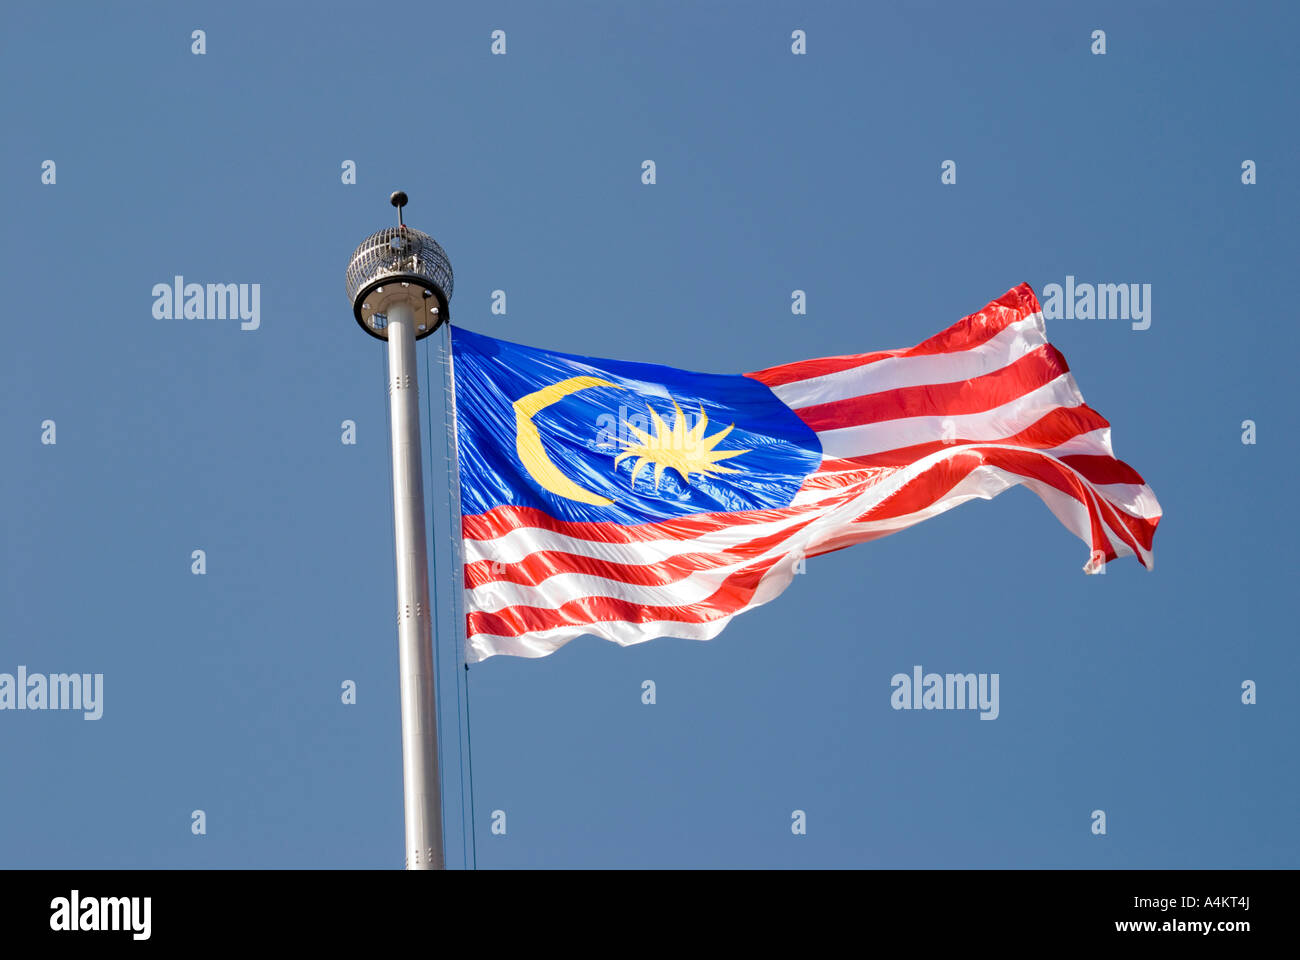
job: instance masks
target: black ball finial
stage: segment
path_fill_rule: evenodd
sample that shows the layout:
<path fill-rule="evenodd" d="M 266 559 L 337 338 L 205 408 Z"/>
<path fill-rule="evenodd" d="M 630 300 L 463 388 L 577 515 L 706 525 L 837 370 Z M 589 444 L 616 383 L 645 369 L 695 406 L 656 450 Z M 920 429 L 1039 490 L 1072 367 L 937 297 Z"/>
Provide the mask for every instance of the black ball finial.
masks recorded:
<path fill-rule="evenodd" d="M 408 198 L 405 192 L 399 190 L 392 193 L 390 197 L 390 201 L 393 206 L 399 208 L 403 207 L 408 203 Z"/>

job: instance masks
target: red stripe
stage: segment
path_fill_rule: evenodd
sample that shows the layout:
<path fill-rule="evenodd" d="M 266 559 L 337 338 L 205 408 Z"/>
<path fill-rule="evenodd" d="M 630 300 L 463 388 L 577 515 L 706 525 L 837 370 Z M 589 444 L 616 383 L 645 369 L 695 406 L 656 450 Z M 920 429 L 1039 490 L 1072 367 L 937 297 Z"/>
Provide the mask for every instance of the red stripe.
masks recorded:
<path fill-rule="evenodd" d="M 983 412 L 1011 402 L 1049 383 L 1070 370 L 1065 359 L 1055 347 L 1046 344 L 1031 351 L 1009 365 L 985 375 L 960 382 L 905 387 L 797 409 L 796 414 L 815 432 L 903 418 L 930 416 L 955 416 Z"/>
<path fill-rule="evenodd" d="M 615 543 L 633 543 L 669 539 L 677 540 L 692 539 L 723 529 L 751 523 L 771 522 L 820 511 L 839 502 L 840 497 L 827 500 L 776 509 L 709 513 L 669 520 L 632 525 L 598 522 L 568 521 L 557 519 L 536 508 L 512 506 L 495 507 L 485 513 L 462 516 L 462 531 L 465 538 L 483 541 L 495 539 L 517 529 L 534 528 L 592 542 Z"/>
<path fill-rule="evenodd" d="M 1020 284 L 976 313 L 966 317 L 947 329 L 913 348 L 816 359 L 781 365 L 746 374 L 771 387 L 839 372 L 885 359 L 957 352 L 973 348 L 991 339 L 1008 326 L 1039 311 L 1038 301 L 1028 284 Z"/>
<path fill-rule="evenodd" d="M 780 558 L 770 558 L 735 572 L 707 599 L 698 603 L 679 606 L 658 606 L 638 604 L 610 597 L 584 596 L 554 608 L 514 605 L 492 613 L 477 611 L 466 614 L 467 636 L 478 634 L 513 636 L 565 626 L 609 622 L 644 623 L 656 621 L 700 623 L 713 621 L 736 612 L 748 605 L 762 577 Z"/>
<path fill-rule="evenodd" d="M 866 530 L 848 528 L 843 532 L 839 533 L 827 540 L 808 550 L 805 556 L 811 558 L 890 535 L 899 531 L 883 530 Z"/>
<path fill-rule="evenodd" d="M 865 522 L 891 519 L 908 515 L 927 508 L 939 500 L 970 473 L 984 463 L 984 458 L 973 450 L 967 449 L 955 453 L 950 457 L 939 461 L 921 472 L 907 482 L 897 491 L 857 518 L 854 522 Z"/>
<path fill-rule="evenodd" d="M 827 491 L 844 488 L 856 484 L 864 488 L 882 481 L 897 472 L 899 468 L 891 467 L 863 467 L 843 466 L 849 461 L 833 461 L 841 465 L 836 472 L 818 472 L 806 478 L 800 491 Z"/>
<path fill-rule="evenodd" d="M 1099 484 L 1121 483 L 1126 484 L 1145 485 L 1145 481 L 1132 467 L 1121 461 L 1105 455 L 1080 455 L 1062 455 L 1061 460 L 1081 473 L 1092 483 Z"/>

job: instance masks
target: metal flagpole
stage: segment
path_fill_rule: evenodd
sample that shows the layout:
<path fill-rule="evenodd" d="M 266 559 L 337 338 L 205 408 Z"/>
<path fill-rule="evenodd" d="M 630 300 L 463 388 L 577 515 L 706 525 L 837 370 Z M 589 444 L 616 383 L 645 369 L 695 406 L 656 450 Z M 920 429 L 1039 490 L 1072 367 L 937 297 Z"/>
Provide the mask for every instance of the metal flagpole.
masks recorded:
<path fill-rule="evenodd" d="M 433 672 L 427 548 L 425 536 L 418 388 L 413 309 L 406 303 L 392 304 L 387 315 L 398 618 L 406 849 L 408 869 L 442 869 L 444 863 L 437 747 L 435 678 Z"/>
<path fill-rule="evenodd" d="M 428 235 L 405 227 L 400 218 L 407 196 L 399 190 L 390 199 L 399 212 L 399 225 L 368 237 L 354 254 L 347 271 L 348 291 L 358 323 L 368 333 L 387 342 L 390 405 L 405 824 L 406 865 L 408 869 L 441 869 L 445 867 L 437 738 L 436 683 L 433 666 L 419 417 L 419 388 L 415 341 L 434 332 L 449 316 L 448 301 L 452 292 L 452 272 L 444 250 Z"/>

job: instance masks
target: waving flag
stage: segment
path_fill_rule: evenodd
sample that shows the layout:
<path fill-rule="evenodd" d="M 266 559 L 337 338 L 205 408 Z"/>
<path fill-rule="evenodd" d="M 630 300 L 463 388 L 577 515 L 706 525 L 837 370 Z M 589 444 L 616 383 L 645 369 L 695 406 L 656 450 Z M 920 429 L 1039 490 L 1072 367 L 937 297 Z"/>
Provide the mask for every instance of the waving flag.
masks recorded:
<path fill-rule="evenodd" d="M 476 662 L 498 654 L 543 657 L 576 636 L 589 633 L 626 646 L 662 636 L 711 639 L 737 614 L 773 599 L 788 585 L 802 559 L 888 535 L 977 497 L 987 499 L 1018 483 L 1028 486 L 1089 548 L 1088 573 L 1119 556 L 1134 555 L 1148 569 L 1160 507 L 1151 489 L 1111 449 L 1109 423 L 1085 404 L 1062 355 L 1047 342 L 1039 302 L 1023 284 L 943 332 L 910 349 L 802 361 L 744 375 L 699 374 L 659 365 L 589 358 L 528 348 L 455 328 L 452 336 L 466 597 L 467 661 Z"/>

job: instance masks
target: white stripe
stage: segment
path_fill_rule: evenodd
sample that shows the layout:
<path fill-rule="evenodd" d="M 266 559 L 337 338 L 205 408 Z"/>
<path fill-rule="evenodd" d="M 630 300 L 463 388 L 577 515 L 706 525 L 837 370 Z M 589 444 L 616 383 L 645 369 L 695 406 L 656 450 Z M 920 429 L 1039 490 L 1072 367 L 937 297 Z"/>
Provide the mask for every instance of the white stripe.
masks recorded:
<path fill-rule="evenodd" d="M 909 357 L 894 357 L 770 388 L 782 402 L 794 409 L 864 396 L 888 390 L 925 385 L 959 382 L 996 372 L 1047 343 L 1041 312 L 1009 325 L 985 343 L 956 352 Z"/>
<path fill-rule="evenodd" d="M 1092 484 L 1092 488 L 1105 499 L 1115 506 L 1132 516 L 1153 521 L 1162 517 L 1162 510 L 1151 488 L 1146 485 L 1114 483 L 1112 484 Z"/>
<path fill-rule="evenodd" d="M 1099 429 L 1076 435 L 1063 443 L 1051 448 L 1046 448 L 1042 451 L 1057 457 L 1072 455 L 1100 455 L 1114 458 L 1109 428 L 1099 428 Z"/>

